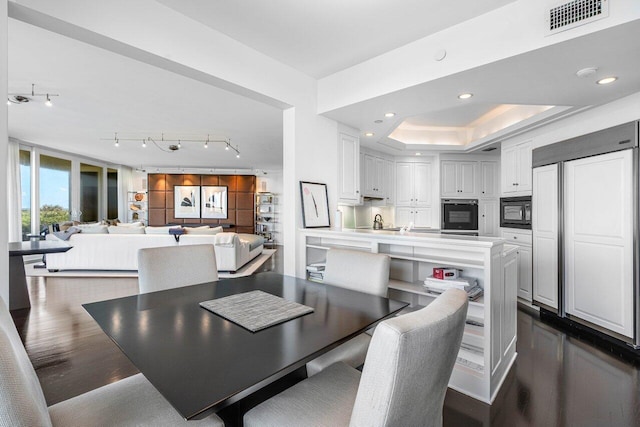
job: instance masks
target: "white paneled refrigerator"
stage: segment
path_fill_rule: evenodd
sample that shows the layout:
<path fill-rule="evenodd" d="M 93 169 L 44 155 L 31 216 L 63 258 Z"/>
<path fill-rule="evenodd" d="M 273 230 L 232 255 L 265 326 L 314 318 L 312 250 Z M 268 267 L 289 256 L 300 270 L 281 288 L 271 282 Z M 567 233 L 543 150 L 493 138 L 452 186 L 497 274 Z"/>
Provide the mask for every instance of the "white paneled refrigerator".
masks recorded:
<path fill-rule="evenodd" d="M 638 239 L 638 121 L 533 150 L 532 230 L 533 234 L 533 302 L 543 308 L 638 347 L 638 279 L 637 275 Z"/>

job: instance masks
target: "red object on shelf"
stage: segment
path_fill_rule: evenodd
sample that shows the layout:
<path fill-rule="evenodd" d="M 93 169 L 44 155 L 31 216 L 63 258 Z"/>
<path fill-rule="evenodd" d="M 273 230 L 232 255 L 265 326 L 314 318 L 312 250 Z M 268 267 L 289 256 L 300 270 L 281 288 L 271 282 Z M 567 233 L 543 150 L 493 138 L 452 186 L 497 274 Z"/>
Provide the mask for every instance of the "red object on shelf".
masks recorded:
<path fill-rule="evenodd" d="M 437 267 L 433 268 L 433 277 L 440 280 L 453 279 L 458 278 L 458 269 L 440 267 Z"/>

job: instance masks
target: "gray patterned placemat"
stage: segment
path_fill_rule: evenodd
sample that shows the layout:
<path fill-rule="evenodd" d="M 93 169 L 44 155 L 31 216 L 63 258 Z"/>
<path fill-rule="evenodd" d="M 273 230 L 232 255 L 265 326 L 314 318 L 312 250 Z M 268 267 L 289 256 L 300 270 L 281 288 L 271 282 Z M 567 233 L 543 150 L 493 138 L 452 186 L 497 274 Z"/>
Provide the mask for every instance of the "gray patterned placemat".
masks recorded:
<path fill-rule="evenodd" d="M 202 302 L 198 304 L 208 310 L 253 332 L 296 318 L 314 311 L 312 307 L 289 301 L 282 298 L 262 291 L 258 290 Z"/>

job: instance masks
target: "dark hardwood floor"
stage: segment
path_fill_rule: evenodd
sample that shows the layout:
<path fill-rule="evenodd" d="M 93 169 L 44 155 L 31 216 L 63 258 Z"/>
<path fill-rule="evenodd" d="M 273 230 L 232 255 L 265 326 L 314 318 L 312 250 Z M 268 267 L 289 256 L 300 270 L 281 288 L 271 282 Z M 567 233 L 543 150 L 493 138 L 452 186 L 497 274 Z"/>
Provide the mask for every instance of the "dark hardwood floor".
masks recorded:
<path fill-rule="evenodd" d="M 638 367 L 615 357 L 540 321 L 536 314 L 518 311 L 518 327 L 517 360 L 493 405 L 487 405 L 452 390 L 448 391 L 445 402 L 444 426 L 543 426 L 547 427 L 581 426 L 640 426 L 640 377 Z M 32 309 L 12 312 L 14 319 L 42 385 L 47 401 L 50 405 L 134 374 L 138 371 L 97 326 L 80 305 L 84 303 L 137 294 L 137 278 L 28 278 Z M 282 251 L 278 250 L 262 270 L 283 271 Z"/>

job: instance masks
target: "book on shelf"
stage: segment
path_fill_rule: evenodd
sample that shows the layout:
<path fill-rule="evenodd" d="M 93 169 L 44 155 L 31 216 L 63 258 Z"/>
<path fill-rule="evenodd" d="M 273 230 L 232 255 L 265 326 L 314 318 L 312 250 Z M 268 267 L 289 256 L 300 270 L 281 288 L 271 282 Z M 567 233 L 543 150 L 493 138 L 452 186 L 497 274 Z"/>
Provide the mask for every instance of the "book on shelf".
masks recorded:
<path fill-rule="evenodd" d="M 310 279 L 315 279 L 321 281 L 324 279 L 324 271 L 309 271 L 308 274 Z"/>
<path fill-rule="evenodd" d="M 445 290 L 453 288 L 461 289 L 467 291 L 474 287 L 477 284 L 477 280 L 474 278 L 464 277 L 460 276 L 454 279 L 439 279 L 429 276 L 424 281 L 424 285 L 431 288 L 436 289 L 440 289 L 442 293 Z"/>
<path fill-rule="evenodd" d="M 474 284 L 471 288 L 467 289 L 461 289 L 466 291 L 469 301 L 475 301 L 480 298 L 483 294 L 483 288 L 476 284 Z M 424 285 L 425 289 L 429 292 L 438 295 L 453 287 L 443 289 L 439 287 L 432 287 L 429 285 Z"/>
<path fill-rule="evenodd" d="M 310 264 L 306 267 L 307 271 L 311 272 L 315 272 L 324 271 L 325 269 L 326 264 L 324 263 L 314 263 Z"/>

